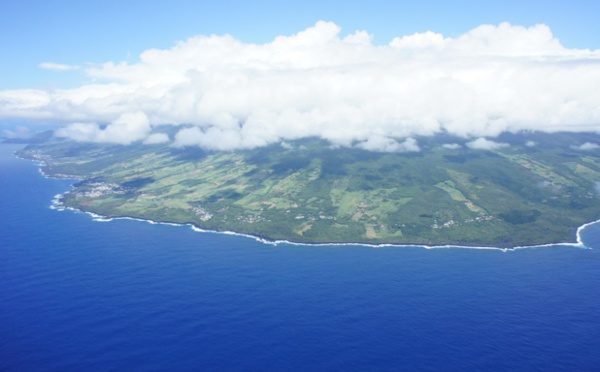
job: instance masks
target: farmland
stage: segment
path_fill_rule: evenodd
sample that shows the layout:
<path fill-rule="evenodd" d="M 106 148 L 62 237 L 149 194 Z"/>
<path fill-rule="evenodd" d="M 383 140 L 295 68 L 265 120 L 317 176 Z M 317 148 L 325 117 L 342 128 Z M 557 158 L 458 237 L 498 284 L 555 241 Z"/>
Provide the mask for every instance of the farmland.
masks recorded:
<path fill-rule="evenodd" d="M 600 141 L 595 134 L 552 134 L 529 133 L 517 135 L 505 135 L 499 139 L 511 145 L 493 151 L 473 150 L 466 147 L 464 139 L 439 137 L 419 138 L 422 151 L 414 153 L 381 153 L 352 148 L 334 148 L 324 141 L 317 139 L 301 140 L 284 147 L 278 144 L 256 149 L 232 152 L 208 152 L 198 148 L 176 148 L 165 145 L 129 145 L 85 144 L 53 139 L 27 146 L 20 156 L 45 162 L 44 172 L 56 176 L 75 176 L 81 179 L 63 199 L 64 205 L 108 216 L 128 216 L 160 221 L 192 224 L 207 229 L 245 233 L 268 238 L 311 243 L 328 242 L 450 244 L 510 246 L 573 241 L 576 228 L 582 224 L 600 218 L 600 201 L 597 188 L 600 177 L 600 151 L 580 151 L 575 147 L 590 139 Z M 460 148 L 449 149 L 442 146 L 445 142 L 462 143 Z M 533 147 L 524 144 L 534 142 L 540 145 Z"/>

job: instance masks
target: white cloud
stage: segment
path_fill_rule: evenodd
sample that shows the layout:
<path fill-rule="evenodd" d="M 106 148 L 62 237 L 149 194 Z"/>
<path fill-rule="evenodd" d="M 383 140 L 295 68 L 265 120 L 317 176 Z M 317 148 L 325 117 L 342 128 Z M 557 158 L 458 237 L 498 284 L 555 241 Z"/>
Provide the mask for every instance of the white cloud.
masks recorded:
<path fill-rule="evenodd" d="M 154 133 L 150 135 L 142 142 L 145 144 L 160 144 L 165 143 L 170 141 L 169 137 L 167 134 L 163 133 Z"/>
<path fill-rule="evenodd" d="M 497 142 L 481 137 L 474 140 L 466 143 L 466 146 L 471 149 L 478 150 L 495 150 L 509 146 L 509 144 Z"/>
<path fill-rule="evenodd" d="M 507 24 L 480 26 L 458 37 L 449 37 L 430 31 L 396 38 L 386 45 L 375 45 L 366 30 L 343 36 L 335 23 L 321 22 L 292 36 L 280 36 L 265 44 L 244 43 L 230 36 L 194 36 L 165 50 L 151 49 L 143 52 L 137 63 L 109 62 L 85 70 L 89 77 L 102 82 L 73 89 L 0 91 L 0 117 L 44 118 L 50 120 L 67 120 L 78 123 L 112 122 L 105 130 L 92 125 L 65 128 L 64 132 L 102 142 L 124 143 L 146 139 L 152 126 L 164 124 L 185 125 L 175 137 L 175 144 L 220 149 L 249 148 L 309 137 L 323 138 L 338 146 L 357 146 L 382 151 L 416 151 L 414 146 L 394 139 L 430 135 L 441 132 L 471 138 L 494 137 L 503 132 L 531 131 L 600 131 L 600 51 L 568 49 L 562 46 L 547 26 L 537 25 L 529 28 Z M 136 127 L 116 124 L 121 115 L 143 112 L 149 122 Z"/>
<path fill-rule="evenodd" d="M 411 35 L 395 38 L 390 42 L 390 46 L 401 49 L 405 49 L 410 50 L 414 49 L 437 48 L 443 48 L 444 46 L 450 39 L 444 39 L 443 35 L 429 31 L 422 33 L 416 33 Z"/>
<path fill-rule="evenodd" d="M 533 147 L 537 146 L 537 143 L 533 141 L 530 140 L 526 142 L 525 145 L 525 146 L 529 147 Z"/>
<path fill-rule="evenodd" d="M 288 150 L 293 148 L 293 144 L 292 146 L 291 144 L 284 141 L 282 141 L 281 143 L 280 141 L 280 146 L 283 148 Z"/>
<path fill-rule="evenodd" d="M 591 142 L 587 142 L 583 144 L 578 146 L 571 147 L 577 150 L 588 151 L 595 150 L 599 148 L 600 148 L 600 145 Z"/>
<path fill-rule="evenodd" d="M 185 128 L 176 133 L 174 145 L 179 147 L 188 146 L 199 146 L 207 149 L 216 150 L 232 150 L 244 147 L 241 139 L 240 132 L 235 130 L 230 130 L 213 127 L 203 130 L 197 127 L 190 128 Z"/>
<path fill-rule="evenodd" d="M 62 71 L 75 70 L 80 68 L 79 66 L 75 65 L 60 64 L 56 63 L 48 62 L 43 62 L 38 65 L 40 68 L 49 70 Z"/>
<path fill-rule="evenodd" d="M 455 143 L 451 143 L 449 144 L 443 144 L 442 147 L 448 149 L 452 150 L 461 149 L 462 147 L 462 145 Z"/>
<path fill-rule="evenodd" d="M 12 139 L 30 139 L 33 133 L 29 128 L 23 126 L 19 126 L 12 130 L 3 130 L 3 134 L 5 138 Z"/>
<path fill-rule="evenodd" d="M 373 135 L 363 142 L 358 143 L 357 147 L 367 150 L 373 151 L 392 152 L 398 152 L 402 153 L 409 152 L 418 152 L 421 150 L 419 146 L 417 141 L 413 138 L 408 138 L 402 142 L 398 142 L 397 140 L 391 138 L 380 136 Z"/>
<path fill-rule="evenodd" d="M 132 113 L 127 113 L 123 114 L 103 129 L 96 123 L 74 123 L 62 128 L 56 130 L 54 135 L 82 142 L 111 143 L 127 145 L 137 141 L 145 140 L 152 141 L 149 143 L 156 143 L 157 137 L 149 137 L 151 129 L 147 116 L 142 112 L 136 112 Z"/>
<path fill-rule="evenodd" d="M 55 135 L 58 137 L 67 138 L 80 142 L 95 142 L 101 131 L 97 123 L 73 123 L 65 127 L 60 128 L 55 131 Z"/>
<path fill-rule="evenodd" d="M 52 104 L 52 95 L 44 91 L 29 89 L 22 89 L 20 90 L 16 90 L 0 91 L 0 115 L 5 116 L 9 116 L 13 113 L 21 112 L 26 117 L 38 117 L 37 112 L 41 111 L 41 109 Z"/>

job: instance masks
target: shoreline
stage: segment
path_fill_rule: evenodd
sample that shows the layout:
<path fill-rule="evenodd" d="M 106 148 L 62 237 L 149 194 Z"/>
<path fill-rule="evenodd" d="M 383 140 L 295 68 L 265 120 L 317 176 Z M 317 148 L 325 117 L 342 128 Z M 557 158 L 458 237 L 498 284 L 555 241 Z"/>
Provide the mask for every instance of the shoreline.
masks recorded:
<path fill-rule="evenodd" d="M 76 208 L 65 206 L 60 200 L 64 194 L 56 194 L 52 200 L 50 208 L 60 211 L 66 210 L 89 215 L 96 222 L 110 222 L 114 220 L 127 220 L 144 222 L 154 225 L 163 225 L 179 227 L 190 227 L 194 232 L 219 234 L 237 236 L 252 239 L 263 244 L 272 246 L 285 245 L 312 247 L 322 247 L 349 246 L 373 248 L 411 248 L 434 249 L 458 249 L 491 250 L 505 252 L 512 252 L 524 249 L 532 249 L 547 248 L 559 246 L 566 246 L 584 249 L 594 249 L 585 245 L 582 240 L 581 233 L 585 228 L 596 223 L 600 223 L 600 219 L 595 221 L 589 222 L 577 228 L 576 233 L 576 242 L 570 242 L 550 243 L 530 245 L 522 245 L 511 247 L 479 246 L 475 245 L 471 246 L 455 244 L 444 244 L 436 245 L 401 243 L 386 243 L 376 244 L 349 242 L 340 243 L 336 242 L 309 243 L 303 242 L 297 242 L 279 239 L 275 240 L 255 235 L 225 230 L 223 231 L 204 229 L 191 223 L 180 223 L 165 221 L 157 221 L 137 217 L 125 216 L 116 216 L 110 217 Z M 45 175 L 48 179 L 52 177 Z"/>
<path fill-rule="evenodd" d="M 594 249 L 585 245 L 582 240 L 581 233 L 587 227 L 600 222 L 600 219 L 586 223 L 578 227 L 576 231 L 576 242 L 569 242 L 551 243 L 528 245 L 521 245 L 510 247 L 505 247 L 450 244 L 429 245 L 425 244 L 397 243 L 381 243 L 379 244 L 348 242 L 341 243 L 337 242 L 326 242 L 316 243 L 296 242 L 288 240 L 275 240 L 255 235 L 225 230 L 226 231 L 211 230 L 202 228 L 192 223 L 178 223 L 166 221 L 157 221 L 142 218 L 126 216 L 117 216 L 111 217 L 102 215 L 81 209 L 65 206 L 60 200 L 68 191 L 64 193 L 55 195 L 51 202 L 50 208 L 61 211 L 68 210 L 90 215 L 95 222 L 109 222 L 116 219 L 140 221 L 152 224 L 159 224 L 171 226 L 185 227 L 189 227 L 196 232 L 220 234 L 238 236 L 252 239 L 263 244 L 275 246 L 280 245 L 288 245 L 314 247 L 329 246 L 352 246 L 374 248 L 412 248 L 435 249 L 458 249 L 491 250 L 505 252 L 527 249 L 546 248 L 558 246 L 567 246 L 585 249 Z M 17 158 L 33 162 L 38 168 L 39 173 L 45 178 L 52 179 L 67 179 L 80 180 L 84 178 L 72 175 L 50 176 L 43 171 L 43 167 L 48 165 L 44 162 L 33 159 L 29 159 L 20 157 L 15 153 Z"/>

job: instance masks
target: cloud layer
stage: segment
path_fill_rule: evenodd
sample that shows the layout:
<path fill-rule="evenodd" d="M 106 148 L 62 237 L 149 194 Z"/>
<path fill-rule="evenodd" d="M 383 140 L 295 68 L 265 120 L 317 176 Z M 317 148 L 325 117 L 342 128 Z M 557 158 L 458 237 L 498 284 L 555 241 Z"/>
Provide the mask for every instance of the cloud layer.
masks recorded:
<path fill-rule="evenodd" d="M 508 144 L 504 143 L 497 142 L 480 137 L 472 141 L 466 143 L 466 146 L 472 149 L 477 150 L 488 150 L 490 151 L 499 149 L 504 147 L 508 147 Z"/>
<path fill-rule="evenodd" d="M 169 140 L 166 136 L 150 137 L 152 127 L 164 124 L 184 125 L 173 140 L 176 145 L 228 150 L 254 147 L 307 137 L 320 137 L 334 144 L 383 151 L 420 151 L 412 136 L 430 135 L 443 132 L 470 138 L 493 137 L 505 131 L 535 130 L 546 131 L 600 131 L 600 51 L 568 49 L 562 46 L 545 24 L 527 28 L 508 24 L 480 26 L 459 37 L 451 38 L 431 31 L 395 38 L 386 45 L 374 45 L 368 32 L 359 31 L 344 37 L 336 24 L 321 21 L 311 27 L 292 36 L 281 36 L 266 44 L 244 43 L 230 36 L 196 36 L 165 50 L 151 49 L 142 53 L 138 63 L 105 63 L 85 71 L 97 83 L 66 90 L 24 90 L 0 91 L 0 116 L 50 119 L 75 122 L 58 131 L 59 135 L 82 141 L 129 143 L 136 141 L 155 143 Z M 493 144 L 476 140 L 472 146 L 489 146 Z M 45 64 L 44 68 L 57 68 L 58 64 Z M 105 129 L 96 123 L 110 123 Z"/>
<path fill-rule="evenodd" d="M 76 70 L 80 68 L 79 66 L 62 64 L 55 63 L 49 62 L 42 62 L 44 63 L 40 63 L 38 67 L 49 70 L 61 71 Z"/>

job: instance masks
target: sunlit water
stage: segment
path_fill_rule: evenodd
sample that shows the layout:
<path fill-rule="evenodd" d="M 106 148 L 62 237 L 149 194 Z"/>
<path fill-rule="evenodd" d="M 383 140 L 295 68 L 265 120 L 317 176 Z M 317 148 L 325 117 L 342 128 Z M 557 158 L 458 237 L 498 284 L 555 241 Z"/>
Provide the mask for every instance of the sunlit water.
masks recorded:
<path fill-rule="evenodd" d="M 584 242 L 599 249 L 586 249 L 564 246 L 507 252 L 462 249 L 376 248 L 353 246 L 318 247 L 267 245 L 245 237 L 193 232 L 192 228 L 149 224 L 125 219 L 99 224 L 88 215 L 69 211 L 60 212 L 49 208 L 52 196 L 68 189 L 71 181 L 41 178 L 35 165 L 11 155 L 19 147 L 0 144 L 0 371 L 18 371 L 287 370 L 420 370 L 598 370 L 600 324 L 600 225 L 591 226 L 584 231 Z"/>

